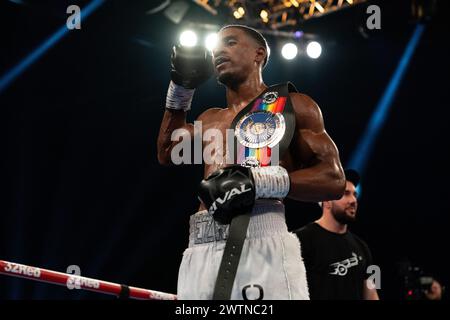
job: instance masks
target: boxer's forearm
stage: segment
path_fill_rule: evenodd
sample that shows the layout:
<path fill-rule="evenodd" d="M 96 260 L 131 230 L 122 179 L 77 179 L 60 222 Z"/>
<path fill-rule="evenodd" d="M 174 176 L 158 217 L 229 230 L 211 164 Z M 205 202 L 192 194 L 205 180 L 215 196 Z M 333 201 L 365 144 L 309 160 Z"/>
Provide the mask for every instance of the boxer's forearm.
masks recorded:
<path fill-rule="evenodd" d="M 158 160 L 160 164 L 166 165 L 171 164 L 171 154 L 172 148 L 176 145 L 177 141 L 172 141 L 172 133 L 176 130 L 181 129 L 185 129 L 186 133 L 190 134 L 191 124 L 186 123 L 186 112 L 181 110 L 174 110 L 166 109 L 164 113 L 160 128 L 158 137 L 157 142 L 157 148 Z"/>
<path fill-rule="evenodd" d="M 295 171 L 289 173 L 290 181 L 290 189 L 288 197 L 297 201 L 314 202 L 339 199 L 343 195 L 345 188 L 345 178 L 342 169 L 339 165 L 324 163 L 319 163 L 317 165 Z"/>
<path fill-rule="evenodd" d="M 177 143 L 177 141 L 173 141 L 172 136 L 175 130 L 179 130 L 180 135 L 190 135 L 191 133 L 190 127 L 186 122 L 186 114 L 189 109 L 190 111 L 191 104 L 195 89 L 187 89 L 178 85 L 171 81 L 167 93 L 165 110 L 158 138 L 158 160 L 160 164 L 167 165 L 172 163 L 171 158 L 171 153 L 172 149 Z"/>

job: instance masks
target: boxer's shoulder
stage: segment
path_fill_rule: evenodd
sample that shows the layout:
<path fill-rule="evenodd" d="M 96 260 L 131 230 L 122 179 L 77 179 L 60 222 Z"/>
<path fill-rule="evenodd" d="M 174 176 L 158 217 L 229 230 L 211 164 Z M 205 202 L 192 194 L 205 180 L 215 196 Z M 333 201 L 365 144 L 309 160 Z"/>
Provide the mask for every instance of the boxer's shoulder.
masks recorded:
<path fill-rule="evenodd" d="M 289 93 L 290 97 L 293 107 L 296 112 L 303 113 L 314 113 L 320 111 L 319 107 L 315 101 L 312 98 L 305 94 L 301 93 Z"/>
<path fill-rule="evenodd" d="M 209 108 L 204 111 L 197 117 L 197 121 L 202 121 L 206 122 L 211 121 L 217 118 L 225 109 L 216 107 L 212 107 L 214 108 Z"/>
<path fill-rule="evenodd" d="M 294 111 L 296 115 L 297 123 L 300 127 L 300 128 L 304 128 L 323 124 L 323 120 L 321 111 L 318 105 L 312 98 L 305 94 L 301 93 L 290 93 L 290 97 Z"/>

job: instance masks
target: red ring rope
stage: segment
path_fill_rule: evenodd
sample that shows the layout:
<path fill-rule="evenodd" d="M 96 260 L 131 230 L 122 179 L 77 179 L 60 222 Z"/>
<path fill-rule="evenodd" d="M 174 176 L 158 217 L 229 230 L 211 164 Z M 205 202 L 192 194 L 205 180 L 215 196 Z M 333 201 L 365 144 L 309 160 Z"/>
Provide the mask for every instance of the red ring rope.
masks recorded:
<path fill-rule="evenodd" d="M 63 273 L 35 267 L 0 260 L 0 274 L 3 274 L 14 277 L 24 278 L 40 282 L 45 282 L 74 288 L 74 287 L 90 291 L 113 295 L 120 296 L 125 286 L 115 283 Z M 128 298 L 146 300 L 176 300 L 177 296 L 173 294 L 133 287 L 129 286 L 127 294 Z"/>

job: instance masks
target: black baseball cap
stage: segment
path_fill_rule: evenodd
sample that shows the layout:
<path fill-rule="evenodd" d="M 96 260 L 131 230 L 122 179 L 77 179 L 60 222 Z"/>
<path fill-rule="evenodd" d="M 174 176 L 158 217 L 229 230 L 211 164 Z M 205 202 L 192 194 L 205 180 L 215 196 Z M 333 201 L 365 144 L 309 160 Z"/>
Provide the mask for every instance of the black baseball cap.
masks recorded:
<path fill-rule="evenodd" d="M 344 172 L 347 182 L 348 181 L 353 183 L 355 187 L 357 187 L 360 181 L 360 177 L 357 171 L 353 169 L 345 169 Z"/>

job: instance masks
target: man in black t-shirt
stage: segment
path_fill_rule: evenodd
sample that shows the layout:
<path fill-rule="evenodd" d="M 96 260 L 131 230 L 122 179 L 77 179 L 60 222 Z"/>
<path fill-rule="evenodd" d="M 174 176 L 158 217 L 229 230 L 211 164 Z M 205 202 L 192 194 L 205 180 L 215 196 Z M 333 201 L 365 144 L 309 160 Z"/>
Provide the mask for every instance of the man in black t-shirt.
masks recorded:
<path fill-rule="evenodd" d="M 322 215 L 320 219 L 296 231 L 300 240 L 303 259 L 305 264 L 311 300 L 378 300 L 378 294 L 373 284 L 368 278 L 373 272 L 368 272 L 367 267 L 372 265 L 372 256 L 366 243 L 348 230 L 347 224 L 356 220 L 357 202 L 356 188 L 360 179 L 358 173 L 353 170 L 345 170 L 346 182 L 345 193 L 340 200 L 322 202 Z"/>

